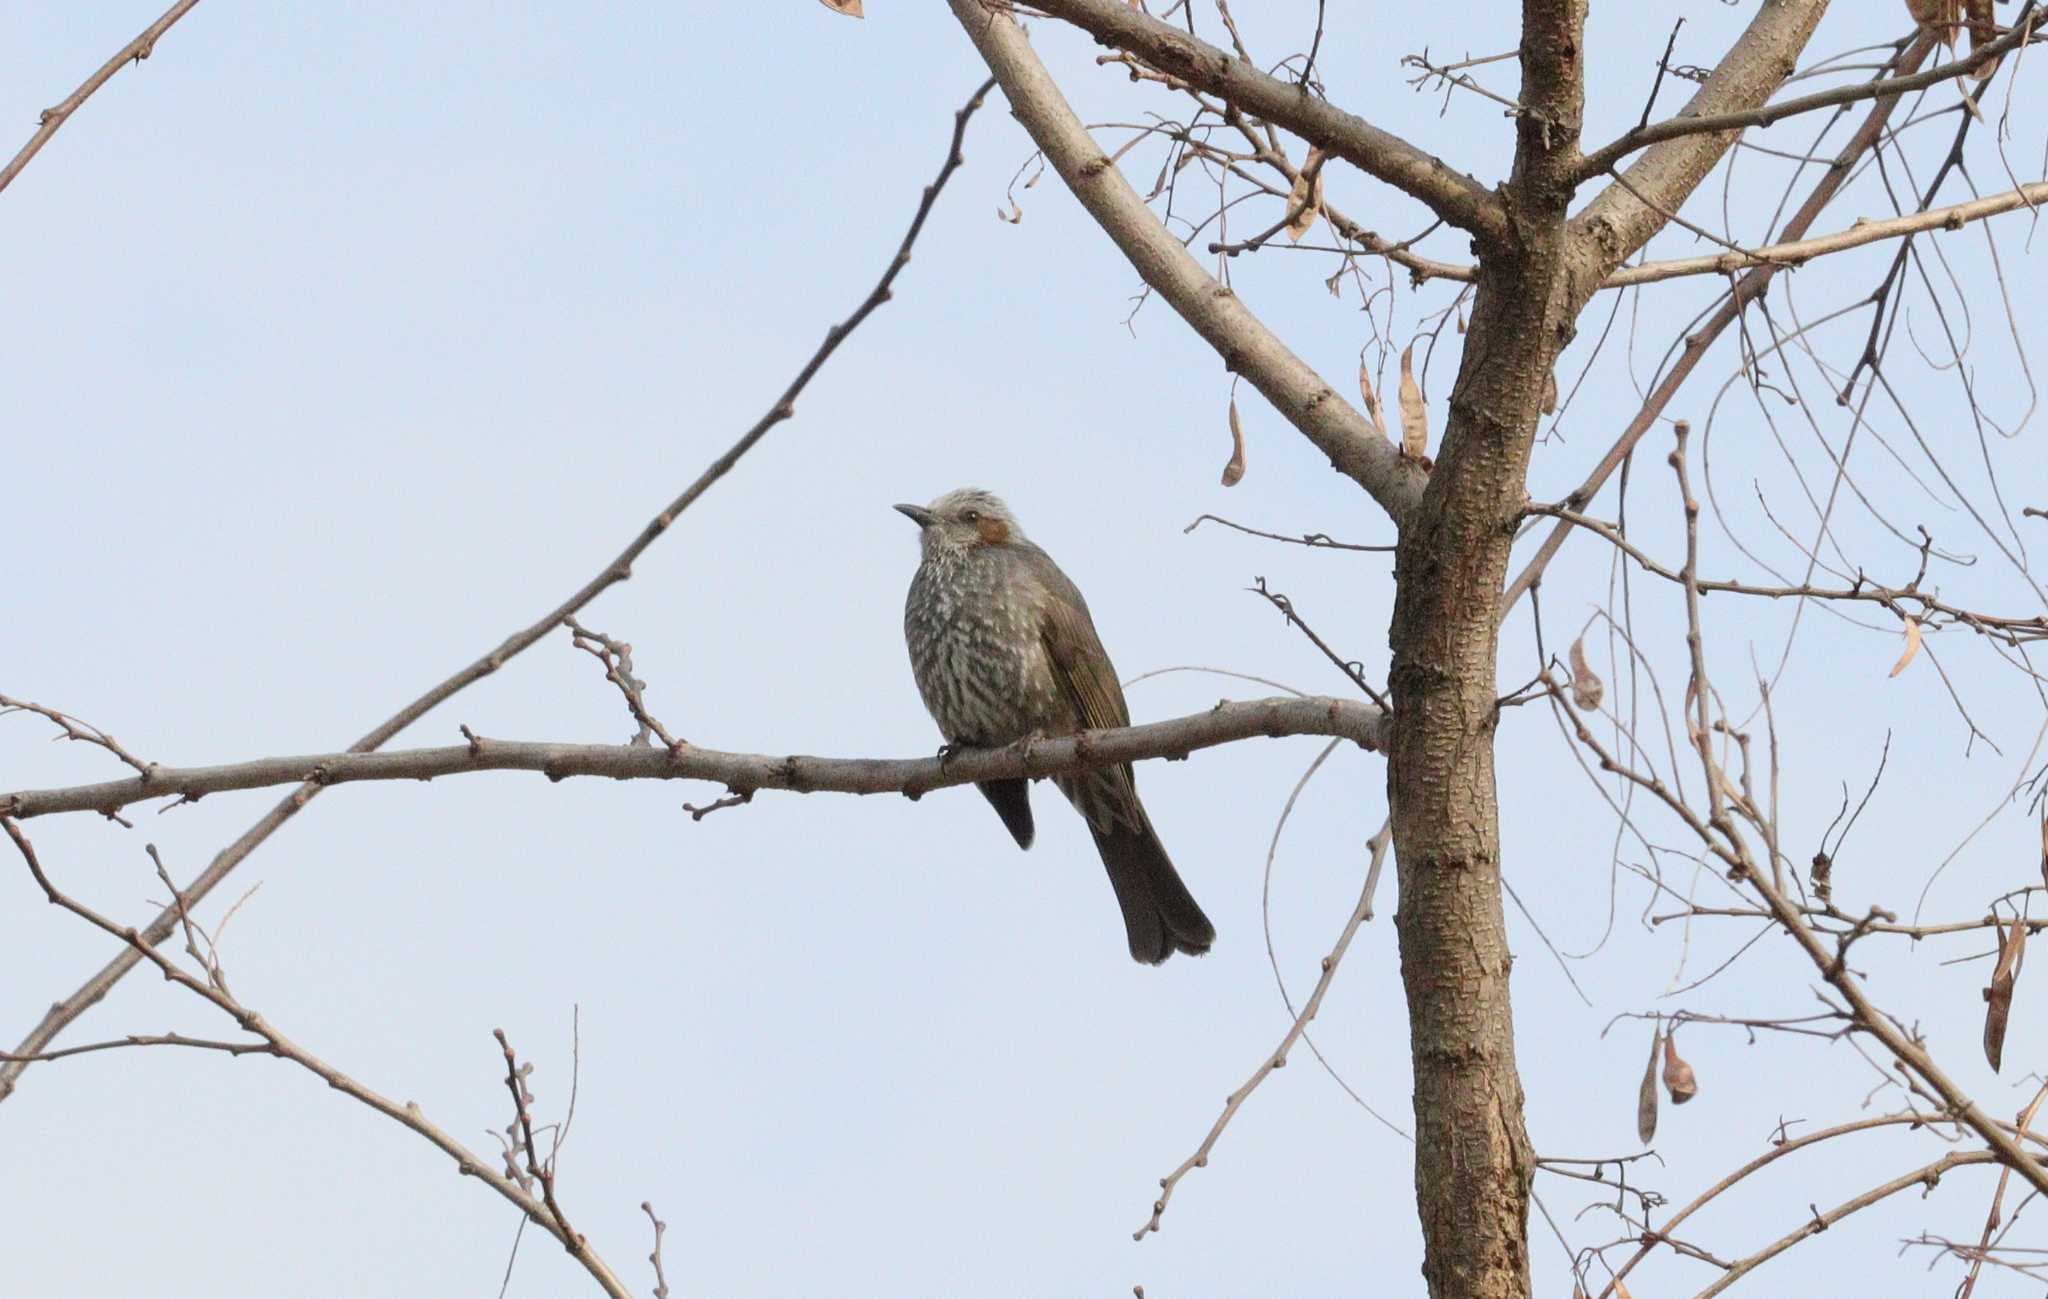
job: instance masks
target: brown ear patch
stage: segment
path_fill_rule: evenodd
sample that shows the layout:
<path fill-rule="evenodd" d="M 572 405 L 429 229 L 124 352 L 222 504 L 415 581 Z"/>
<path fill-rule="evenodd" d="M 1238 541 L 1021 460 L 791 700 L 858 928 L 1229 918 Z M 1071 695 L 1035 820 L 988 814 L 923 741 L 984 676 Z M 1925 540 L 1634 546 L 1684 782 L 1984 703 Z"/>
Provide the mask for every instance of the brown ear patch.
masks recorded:
<path fill-rule="evenodd" d="M 976 522 L 982 545 L 999 545 L 1008 542 L 1011 536 L 1011 529 L 1006 521 L 985 515 Z"/>

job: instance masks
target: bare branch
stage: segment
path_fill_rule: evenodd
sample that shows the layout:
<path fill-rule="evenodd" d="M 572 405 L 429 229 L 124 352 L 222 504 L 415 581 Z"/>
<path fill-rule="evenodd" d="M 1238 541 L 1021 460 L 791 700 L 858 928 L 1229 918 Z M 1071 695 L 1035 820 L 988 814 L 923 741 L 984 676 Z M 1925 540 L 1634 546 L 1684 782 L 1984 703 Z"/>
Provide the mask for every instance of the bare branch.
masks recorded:
<path fill-rule="evenodd" d="M 1665 223 L 1657 207 L 1677 211 L 1737 138 L 1732 130 L 1666 139 L 1650 147 L 1625 173 L 1629 186 L 1610 185 L 1570 223 L 1581 253 L 1592 262 L 1584 293 L 1643 246 Z M 1763 104 L 1791 71 L 1827 6 L 1826 0 L 1787 0 L 1760 6 L 1748 27 L 1681 113 L 1680 118 L 1700 118 L 1752 110 Z M 1881 96 L 1882 101 L 1895 102 L 1895 96 Z M 1652 207 L 1636 197 L 1646 195 Z"/>
<path fill-rule="evenodd" d="M 197 4 L 199 0 L 179 0 L 143 32 L 114 55 L 64 100 L 41 114 L 38 129 L 0 172 L 0 191 L 4 191 L 19 173 L 86 100 L 126 65 L 149 58 L 156 43 L 168 30 Z"/>
<path fill-rule="evenodd" d="M 1105 155 L 1076 115 L 1014 19 L 979 0 L 947 0 L 1001 85 L 1017 117 L 1078 199 L 1144 278 L 1222 357 L 1229 369 L 1248 378 L 1288 421 L 1329 457 L 1333 466 L 1363 486 L 1398 523 L 1422 491 L 1423 471 L 1410 463 L 1302 359 L 1293 353 L 1237 296 L 1206 273 Z M 1100 18 L 1102 10 L 1143 18 L 1121 4 L 1074 3 L 1071 10 Z M 1308 98 L 1287 84 L 1287 96 Z"/>
<path fill-rule="evenodd" d="M 1634 129 L 1586 157 L 1579 170 L 1582 178 L 1589 179 L 1604 172 L 1631 152 L 1652 144 L 1700 134 L 1770 126 L 1779 121 L 1813 111 L 1927 88 L 1995 64 L 2005 53 L 2031 38 L 2033 24 L 2028 21 L 2035 4 L 2030 0 L 2007 35 L 1956 60 L 1920 72 L 1847 85 L 1751 109 L 1716 113 L 1694 113 L 1691 107 L 1670 119 Z"/>
<path fill-rule="evenodd" d="M 266 1045 L 267 1051 L 312 1073 L 334 1089 L 419 1135 L 454 1160 L 461 1174 L 478 1178 L 563 1242 L 575 1258 L 613 1299 L 630 1299 L 630 1292 L 580 1237 L 565 1238 L 544 1203 L 428 1119 L 416 1104 L 394 1102 L 302 1048 L 233 996 L 224 985 L 196 978 L 158 951 L 133 926 L 123 926 L 57 889 L 42 867 L 32 845 L 13 820 L 0 815 L 0 821 L 47 900 L 127 945 L 138 961 L 147 960 L 163 974 L 164 979 L 209 1002 Z"/>
<path fill-rule="evenodd" d="M 1923 1166 L 1882 1183 L 1825 1212 L 1816 1212 L 1808 1221 L 1752 1255 L 1734 1262 L 1720 1278 L 1697 1293 L 1694 1299 L 1708 1299 L 1723 1292 L 1753 1270 L 1800 1242 L 1827 1230 L 1846 1217 L 1914 1186 L 1931 1191 L 1947 1171 L 1957 1167 L 1990 1163 L 1997 1158 L 1989 1152 L 1952 1152 Z"/>
<path fill-rule="evenodd" d="M 1322 735 L 1348 738 L 1368 749 L 1378 749 L 1384 713 L 1368 704 L 1324 697 L 1222 703 L 1207 712 L 1145 725 L 1027 741 L 989 750 L 958 750 L 934 759 L 838 759 L 729 753 L 685 744 L 673 751 L 646 745 L 598 745 L 508 741 L 476 736 L 466 745 L 364 754 L 353 752 L 267 758 L 244 763 L 194 768 L 154 767 L 145 777 L 58 789 L 0 794 L 0 815 L 24 820 L 55 813 L 117 809 L 139 801 L 175 795 L 190 800 L 210 794 L 304 782 L 316 788 L 363 781 L 420 780 L 486 771 L 536 771 L 556 780 L 579 775 L 618 779 L 685 779 L 721 783 L 742 796 L 764 790 L 920 795 L 931 790 L 980 781 L 1031 777 L 1157 758 L 1181 758 L 1196 750 L 1260 736 Z"/>
<path fill-rule="evenodd" d="M 1203 521 L 1210 521 L 1245 534 L 1309 547 L 1364 552 L 1392 553 L 1396 548 L 1392 545 L 1368 545 L 1339 542 L 1320 532 L 1290 536 L 1255 529 L 1212 514 L 1203 513 L 1183 529 L 1184 535 L 1193 532 Z"/>
<path fill-rule="evenodd" d="M 1566 503 L 1573 508 L 1583 508 L 1627 458 L 1723 332 L 1762 293 L 1782 267 L 1775 263 L 1756 267 L 1739 279 L 1711 318 L 1688 339 L 1685 348 L 1614 443 Z M 1879 140 L 1900 98 L 1893 95 L 1877 98 L 1859 129 L 1851 136 L 1781 233 L 1789 239 L 1801 238 L 1849 178 L 1855 163 Z M 1497 611 L 1502 622 L 1524 593 L 1538 582 L 1573 525 L 1560 521 L 1503 592 Z M 1935 48 L 1935 36 L 1923 30 L 1895 61 L 1892 69 L 1903 73 L 1916 68 Z"/>
<path fill-rule="evenodd" d="M 0 693 L 0 716 L 17 711 L 33 713 L 50 721 L 61 730 L 65 739 L 91 744 L 106 750 L 126 765 L 139 772 L 146 771 L 149 764 L 135 757 L 112 736 L 95 726 L 55 709 L 29 701 L 15 699 Z"/>
<path fill-rule="evenodd" d="M 1934 229 L 1958 230 L 1968 223 L 2022 208 L 2032 209 L 2048 202 L 2048 182 L 2035 182 L 1993 196 L 1881 220 L 1858 220 L 1847 229 L 1822 236 L 1792 240 L 1763 247 L 1696 257 L 1675 259 L 1622 268 L 1609 275 L 1601 288 L 1619 288 L 1697 274 L 1729 274 L 1761 265 L 1799 266 L 1816 258 L 1857 247 Z"/>
<path fill-rule="evenodd" d="M 940 192 L 963 161 L 962 146 L 967 124 L 984 100 L 993 83 L 983 83 L 956 114 L 946 157 L 934 180 L 925 189 L 905 235 L 876 285 L 846 320 L 834 326 L 770 409 L 656 516 L 598 574 L 536 622 L 510 636 L 490 652 L 427 691 L 352 745 L 350 753 L 373 752 L 448 698 L 494 672 L 555 629 L 613 585 L 628 579 L 639 556 L 666 533 L 679 516 L 720 480 L 776 425 L 794 416 L 796 399 L 854 329 L 892 296 L 893 283 L 904 268 Z M 197 904 L 251 853 L 318 794 L 322 786 L 308 782 L 292 792 L 215 858 L 181 894 L 185 905 Z M 35 1056 L 134 968 L 141 958 L 125 949 L 68 997 L 54 1004 L 16 1049 L 16 1055 Z M 154 945 L 171 934 L 177 912 L 167 908 L 142 931 L 143 943 Z M 25 1063 L 0 1063 L 0 1102 L 11 1095 Z"/>
<path fill-rule="evenodd" d="M 1425 203 L 1447 223 L 1469 231 L 1485 243 L 1500 244 L 1508 238 L 1507 221 L 1497 197 L 1483 185 L 1412 144 L 1305 92 L 1298 83 L 1269 76 L 1253 65 L 1118 0 L 1033 0 L 1032 7 L 1089 32 L 1098 42 L 1128 52 L 1147 65 L 1281 127 Z M 1008 20 L 982 5 L 953 5 L 979 46 L 985 38 L 973 29 L 971 19 L 993 23 Z"/>
<path fill-rule="evenodd" d="M 1254 1071 L 1247 1081 L 1226 1099 L 1225 1106 L 1196 1150 L 1160 1183 L 1162 1189 L 1148 1220 L 1132 1236 L 1139 1241 L 1159 1230 L 1163 1214 L 1179 1181 L 1195 1168 L 1205 1167 L 1212 1148 L 1248 1097 L 1270 1074 L 1286 1065 L 1288 1054 L 1316 1015 L 1346 951 L 1360 926 L 1372 916 L 1372 899 L 1391 838 L 1390 828 L 1385 827 L 1371 840 L 1371 861 L 1360 899 L 1329 954 L 1322 959 L 1318 983 L 1276 1049 Z"/>

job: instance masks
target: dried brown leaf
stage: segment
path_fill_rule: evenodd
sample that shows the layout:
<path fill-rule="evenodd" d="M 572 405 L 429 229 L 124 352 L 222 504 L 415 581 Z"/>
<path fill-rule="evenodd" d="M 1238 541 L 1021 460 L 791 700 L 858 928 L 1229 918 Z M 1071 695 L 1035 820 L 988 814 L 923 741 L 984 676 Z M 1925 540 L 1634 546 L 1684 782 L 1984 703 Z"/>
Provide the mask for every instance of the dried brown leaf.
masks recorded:
<path fill-rule="evenodd" d="M 1245 470 L 1245 442 L 1234 396 L 1229 402 L 1228 417 L 1233 449 L 1231 456 L 1222 472 L 1221 484 L 1226 487 L 1235 486 L 1243 477 Z"/>
<path fill-rule="evenodd" d="M 1551 414 L 1555 412 L 1558 402 L 1558 386 L 1554 370 L 1547 374 L 1540 404 L 1541 411 L 1545 414 Z"/>
<path fill-rule="evenodd" d="M 1897 677 L 1910 663 L 1920 650 L 1922 638 L 1919 622 L 1908 615 L 1904 620 L 1904 627 L 1903 631 L 1905 642 L 1904 650 L 1888 675 L 1893 678 Z"/>
<path fill-rule="evenodd" d="M 2044 885 L 2048 885 L 2048 812 L 2044 812 L 2041 830 L 2042 850 L 2041 869 L 2044 881 Z"/>
<path fill-rule="evenodd" d="M 1023 214 L 1020 206 L 1012 199 L 1010 210 L 1006 212 L 998 206 L 997 211 L 998 218 L 1012 225 L 1020 224 Z"/>
<path fill-rule="evenodd" d="M 1987 1006 L 1983 1040 L 1986 1057 L 1995 1073 L 2001 1067 L 2003 1047 L 2013 1000 L 2016 978 L 2022 963 L 2028 928 L 2024 918 L 2015 917 L 2010 931 L 2000 930 L 2001 942 L 1999 955 L 1990 983 L 1983 993 Z"/>
<path fill-rule="evenodd" d="M 1662 1078 L 1665 1087 L 1674 1105 L 1682 1105 L 1694 1097 L 1698 1091 L 1696 1076 L 1690 1064 L 1680 1057 L 1675 1048 L 1675 1036 L 1667 1035 L 1663 1044 L 1664 1058 Z"/>
<path fill-rule="evenodd" d="M 855 18 L 864 18 L 862 0 L 820 0 L 824 5 L 835 12 Z"/>
<path fill-rule="evenodd" d="M 1613 1289 L 1616 1299 L 1633 1299 L 1629 1291 L 1620 1276 L 1616 1275 L 1612 1282 Z"/>
<path fill-rule="evenodd" d="M 1572 645 L 1570 651 L 1570 664 L 1572 673 L 1571 693 L 1574 704 L 1583 712 L 1592 712 L 1598 708 L 1604 696 L 1604 682 L 1592 669 L 1586 657 L 1582 634 Z"/>
<path fill-rule="evenodd" d="M 1428 431 L 1426 407 L 1421 389 L 1414 376 L 1412 358 L 1413 342 L 1402 352 L 1399 391 L 1399 408 L 1402 425 L 1402 451 L 1409 459 L 1420 460 L 1426 456 Z"/>
<path fill-rule="evenodd" d="M 1637 1131 L 1642 1142 L 1647 1145 L 1654 1139 L 1658 1121 L 1658 1098 L 1657 1089 L 1661 1040 L 1661 1026 L 1654 1028 L 1647 1067 L 1639 1089 L 1637 1113 Z"/>
<path fill-rule="evenodd" d="M 1292 185 L 1287 201 L 1289 217 L 1284 229 L 1291 242 L 1298 242 L 1312 229 L 1324 200 L 1321 162 L 1325 156 L 1320 148 L 1311 147 L 1303 166 Z"/>
<path fill-rule="evenodd" d="M 1371 383 L 1369 369 L 1361 354 L 1358 372 L 1358 382 L 1367 415 L 1374 426 L 1384 437 L 1387 433 L 1382 406 Z"/>

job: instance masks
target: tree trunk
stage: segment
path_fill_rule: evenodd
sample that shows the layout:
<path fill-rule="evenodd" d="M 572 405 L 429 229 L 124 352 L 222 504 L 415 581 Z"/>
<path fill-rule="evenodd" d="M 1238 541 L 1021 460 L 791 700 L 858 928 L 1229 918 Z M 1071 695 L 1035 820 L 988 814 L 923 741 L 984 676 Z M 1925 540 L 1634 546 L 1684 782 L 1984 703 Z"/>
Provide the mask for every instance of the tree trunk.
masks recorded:
<path fill-rule="evenodd" d="M 1410 1022 L 1416 1126 L 1416 1185 L 1425 1246 L 1424 1273 L 1433 1299 L 1520 1299 L 1531 1291 L 1526 1218 L 1534 1167 L 1516 1058 L 1502 894 L 1495 766 L 1497 611 L 1546 379 L 1570 327 L 1565 223 L 1581 102 L 1578 59 L 1583 3 L 1525 9 L 1523 103 L 1514 178 L 1502 189 L 1511 228 L 1506 244 L 1480 248 L 1480 277 L 1440 455 L 1419 504 L 1403 524 L 1397 556 L 1390 681 L 1393 709 L 1387 781 L 1399 876 L 1397 927 Z"/>

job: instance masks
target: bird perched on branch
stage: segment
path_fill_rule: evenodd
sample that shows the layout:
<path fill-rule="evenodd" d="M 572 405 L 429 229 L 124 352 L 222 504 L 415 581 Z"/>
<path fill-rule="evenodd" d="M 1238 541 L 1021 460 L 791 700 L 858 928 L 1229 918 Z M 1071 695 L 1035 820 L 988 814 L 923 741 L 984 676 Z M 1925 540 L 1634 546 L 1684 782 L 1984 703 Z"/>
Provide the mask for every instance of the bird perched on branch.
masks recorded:
<path fill-rule="evenodd" d="M 922 698 L 950 747 L 1000 747 L 1020 739 L 1052 737 L 1129 725 L 1128 710 L 1118 676 L 1097 635 L 1083 596 L 1046 553 L 1028 539 L 1003 501 L 986 491 L 968 488 L 947 492 L 927 506 L 897 505 L 921 530 L 922 559 L 907 596 L 904 625 L 913 671 Z M 1136 792 L 1132 767 L 1126 764 L 1053 777 L 1056 785 L 1089 824 L 1124 918 L 1131 957 L 1155 965 L 1175 952 L 1207 953 L 1215 930 L 1179 877 Z M 978 783 L 1020 847 L 1030 848 L 1035 834 L 1026 778 Z"/>

